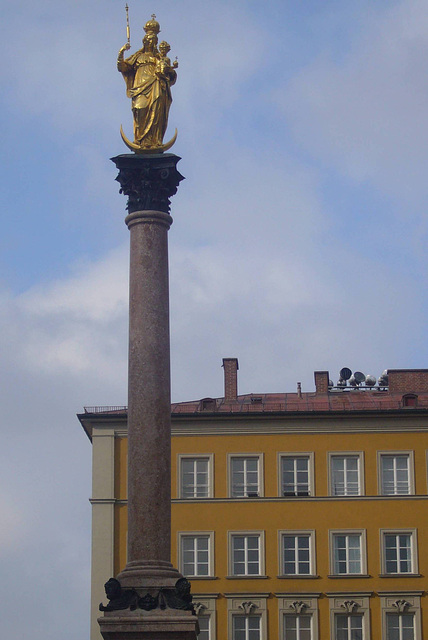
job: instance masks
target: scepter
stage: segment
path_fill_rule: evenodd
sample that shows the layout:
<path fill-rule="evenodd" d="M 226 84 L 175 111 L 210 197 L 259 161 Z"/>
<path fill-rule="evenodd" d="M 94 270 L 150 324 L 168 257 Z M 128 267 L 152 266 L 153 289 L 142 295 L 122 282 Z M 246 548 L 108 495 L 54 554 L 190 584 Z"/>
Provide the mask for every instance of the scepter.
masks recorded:
<path fill-rule="evenodd" d="M 130 46 L 130 33 L 129 18 L 129 14 L 128 12 L 129 8 L 127 2 L 125 6 L 126 14 L 126 19 L 127 27 L 126 25 L 127 41 Z"/>

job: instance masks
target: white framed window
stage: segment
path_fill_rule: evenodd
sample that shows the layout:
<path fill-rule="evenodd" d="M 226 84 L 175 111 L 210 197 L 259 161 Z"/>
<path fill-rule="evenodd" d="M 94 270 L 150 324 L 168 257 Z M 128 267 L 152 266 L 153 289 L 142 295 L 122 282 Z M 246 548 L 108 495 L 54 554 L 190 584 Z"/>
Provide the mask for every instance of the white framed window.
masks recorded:
<path fill-rule="evenodd" d="M 390 452 L 378 452 L 379 484 L 379 491 L 381 495 L 409 495 L 414 494 L 414 464 L 413 451 L 406 451 L 398 452 L 392 451 Z"/>
<path fill-rule="evenodd" d="M 362 575 L 366 574 L 366 543 L 364 530 L 343 530 L 339 531 L 330 531 L 330 569 L 332 575 Z"/>
<path fill-rule="evenodd" d="M 318 640 L 318 620 L 317 599 L 320 594 L 296 593 L 288 593 L 277 593 L 279 614 L 279 636 L 280 640 Z"/>
<path fill-rule="evenodd" d="M 381 540 L 381 571 L 384 575 L 407 574 L 416 574 L 418 570 L 417 565 L 417 533 L 416 529 L 408 530 L 384 530 L 380 530 Z"/>
<path fill-rule="evenodd" d="M 387 640 L 415 640 L 415 623 L 414 614 L 398 614 L 388 613 L 386 616 L 386 626 Z"/>
<path fill-rule="evenodd" d="M 210 594 L 209 596 L 205 595 L 195 594 L 193 602 L 194 609 L 198 618 L 200 633 L 198 636 L 198 640 L 216 640 L 216 599 L 219 594 Z"/>
<path fill-rule="evenodd" d="M 234 615 L 232 619 L 232 636 L 233 640 L 261 640 L 261 619 L 259 615 Z"/>
<path fill-rule="evenodd" d="M 229 572 L 230 576 L 253 577 L 264 575 L 264 532 L 260 531 L 256 532 L 229 532 Z"/>
<path fill-rule="evenodd" d="M 185 454 L 179 454 L 178 459 L 178 494 L 180 499 L 192 499 L 209 498 L 213 497 L 213 455 L 211 454 L 198 456 Z"/>
<path fill-rule="evenodd" d="M 329 493 L 333 496 L 354 496 L 363 495 L 364 491 L 363 484 L 363 452 L 332 452 L 328 454 L 329 462 Z"/>
<path fill-rule="evenodd" d="M 312 640 L 312 616 L 304 614 L 300 615 L 294 614 L 284 615 L 284 634 L 283 636 L 284 640 Z"/>
<path fill-rule="evenodd" d="M 345 592 L 343 593 L 328 594 L 330 601 L 331 633 L 332 640 L 369 640 L 370 636 L 369 593 L 354 593 Z"/>
<path fill-rule="evenodd" d="M 364 640 L 363 629 L 363 614 L 335 614 L 335 640 Z"/>
<path fill-rule="evenodd" d="M 210 625 L 210 616 L 205 614 L 200 614 L 202 615 L 198 615 L 198 620 L 200 632 L 198 636 L 198 640 L 211 640 Z"/>
<path fill-rule="evenodd" d="M 269 594 L 267 593 L 263 594 L 259 593 L 255 594 L 249 593 L 244 594 L 246 595 L 226 594 L 228 614 L 228 638 L 235 640 L 267 640 L 267 608 L 266 601 Z"/>
<path fill-rule="evenodd" d="M 279 531 L 279 547 L 280 569 L 280 575 L 285 576 L 313 576 L 315 573 L 315 531 Z"/>
<path fill-rule="evenodd" d="M 382 612 L 382 638 L 385 640 L 422 640 L 421 625 L 421 614 L 420 597 L 423 592 L 410 591 L 412 592 L 380 592 Z"/>
<path fill-rule="evenodd" d="M 314 490 L 313 486 L 314 482 L 314 460 L 313 453 L 278 453 L 279 463 L 279 495 L 286 497 L 304 497 L 314 495 Z"/>
<path fill-rule="evenodd" d="M 178 565 L 182 574 L 187 577 L 200 578 L 207 578 L 213 576 L 214 532 L 178 532 L 178 550 L 179 552 Z"/>
<path fill-rule="evenodd" d="M 262 454 L 228 454 L 229 483 L 229 496 L 233 498 L 255 498 L 263 495 L 263 458 Z"/>

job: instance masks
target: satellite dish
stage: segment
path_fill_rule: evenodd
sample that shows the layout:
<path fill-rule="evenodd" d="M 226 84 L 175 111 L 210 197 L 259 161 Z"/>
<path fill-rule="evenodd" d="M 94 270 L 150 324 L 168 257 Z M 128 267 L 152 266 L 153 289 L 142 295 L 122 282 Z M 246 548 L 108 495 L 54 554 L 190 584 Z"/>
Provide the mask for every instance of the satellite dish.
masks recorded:
<path fill-rule="evenodd" d="M 384 370 L 380 377 L 379 376 L 378 382 L 379 386 L 386 387 L 384 386 L 388 386 L 388 375 L 387 370 Z"/>
<path fill-rule="evenodd" d="M 350 379 L 352 374 L 352 371 L 348 368 L 345 367 L 340 370 L 340 378 L 345 381 Z"/>
<path fill-rule="evenodd" d="M 357 383 L 360 384 L 365 381 L 366 377 L 364 373 L 357 371 L 355 372 L 354 373 L 354 377 Z"/>
<path fill-rule="evenodd" d="M 346 387 L 346 380 L 340 378 L 337 383 L 337 387 Z"/>
<path fill-rule="evenodd" d="M 371 387 L 375 386 L 376 384 L 376 378 L 372 375 L 367 375 L 365 381 L 366 386 Z"/>

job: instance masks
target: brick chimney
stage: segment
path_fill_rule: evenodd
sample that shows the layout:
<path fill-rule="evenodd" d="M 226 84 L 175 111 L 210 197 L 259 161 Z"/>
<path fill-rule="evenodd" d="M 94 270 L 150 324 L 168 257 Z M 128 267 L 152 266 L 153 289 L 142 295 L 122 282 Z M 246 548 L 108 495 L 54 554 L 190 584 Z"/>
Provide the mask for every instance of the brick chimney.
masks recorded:
<path fill-rule="evenodd" d="M 328 393 L 329 381 L 329 371 L 315 371 L 314 374 L 316 394 Z"/>
<path fill-rule="evenodd" d="M 237 378 L 237 372 L 239 368 L 238 362 L 238 358 L 223 358 L 224 378 L 224 399 L 227 401 L 236 401 L 238 393 Z"/>
<path fill-rule="evenodd" d="M 428 393 L 428 369 L 388 369 L 388 384 L 390 392 L 403 393 Z"/>

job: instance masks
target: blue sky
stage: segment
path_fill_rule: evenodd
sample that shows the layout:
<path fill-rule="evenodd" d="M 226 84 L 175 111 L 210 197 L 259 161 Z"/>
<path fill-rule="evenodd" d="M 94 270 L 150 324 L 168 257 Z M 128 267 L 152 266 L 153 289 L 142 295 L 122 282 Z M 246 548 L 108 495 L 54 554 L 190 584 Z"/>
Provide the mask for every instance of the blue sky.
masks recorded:
<path fill-rule="evenodd" d="M 172 387 L 174 401 L 222 395 L 221 357 L 239 357 L 239 392 L 294 391 L 299 380 L 305 390 L 313 390 L 313 370 L 328 369 L 334 380 L 343 365 L 378 376 L 384 368 L 426 367 L 428 147 L 428 14 L 425 0 L 361 0 L 354 2 L 295 0 L 182 2 L 129 0 L 132 52 L 140 45 L 143 24 L 154 11 L 179 63 L 168 134 L 178 127 L 179 137 L 173 150 L 182 158 L 179 168 L 186 178 L 173 200 L 173 225 L 170 232 Z M 127 152 L 118 135 L 121 123 L 130 136 L 132 120 L 124 83 L 115 67 L 117 51 L 125 41 L 125 3 L 110 0 L 17 2 L 2 6 L 3 23 L 0 112 L 3 135 L 0 201 L 4 213 L 0 246 L 0 340 L 3 444 L 0 471 L 0 540 L 1 600 L 8 614 L 0 620 L 0 635 L 41 639 L 88 636 L 91 448 L 74 415 L 85 405 L 126 404 L 128 232 L 124 224 L 125 200 L 118 192 L 111 156 Z"/>

